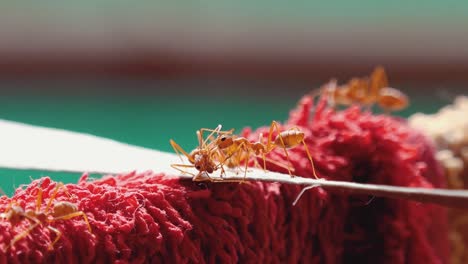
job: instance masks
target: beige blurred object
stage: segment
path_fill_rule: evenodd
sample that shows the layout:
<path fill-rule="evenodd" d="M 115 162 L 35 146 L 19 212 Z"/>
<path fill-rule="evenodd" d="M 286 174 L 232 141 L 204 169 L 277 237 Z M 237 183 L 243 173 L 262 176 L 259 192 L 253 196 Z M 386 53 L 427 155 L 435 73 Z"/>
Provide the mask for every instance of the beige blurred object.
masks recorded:
<path fill-rule="evenodd" d="M 412 116 L 409 119 L 410 124 L 414 127 L 421 130 L 433 139 L 436 144 L 437 150 L 436 159 L 444 166 L 448 187 L 452 189 L 468 189 L 468 96 L 459 96 L 455 100 L 453 105 L 449 105 L 441 109 L 438 113 L 431 115 L 427 115 L 419 113 Z M 452 249 L 452 256 L 451 263 L 468 263 L 468 252 L 465 250 L 468 245 L 468 210 L 450 209 L 449 212 L 450 236 Z"/>
<path fill-rule="evenodd" d="M 463 171 L 464 167 L 464 163 L 462 159 L 455 157 L 452 151 L 448 149 L 443 149 L 445 150 L 440 150 L 436 153 L 436 157 L 438 161 L 442 163 L 445 169 L 448 185 L 450 188 L 459 189 L 464 189 L 464 184 L 463 180 L 460 176 Z"/>

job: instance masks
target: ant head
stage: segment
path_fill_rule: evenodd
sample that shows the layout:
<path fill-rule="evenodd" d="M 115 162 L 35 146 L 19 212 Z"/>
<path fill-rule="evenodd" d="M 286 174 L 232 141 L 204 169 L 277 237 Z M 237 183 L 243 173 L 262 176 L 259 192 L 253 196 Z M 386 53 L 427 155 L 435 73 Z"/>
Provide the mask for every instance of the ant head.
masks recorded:
<path fill-rule="evenodd" d="M 206 168 L 207 160 L 209 157 L 206 153 L 202 152 L 200 152 L 196 154 L 194 160 L 194 167 L 199 171 L 206 171 Z"/>
<path fill-rule="evenodd" d="M 229 147 L 233 144 L 233 140 L 232 136 L 228 135 L 220 135 L 222 136 L 218 137 L 216 144 L 220 149 L 224 149 Z"/>
<path fill-rule="evenodd" d="M 25 212 L 23 208 L 17 205 L 12 205 L 6 212 L 1 214 L 1 217 L 6 219 L 11 222 L 12 225 L 14 225 L 18 223 L 24 219 L 25 217 Z"/>
<path fill-rule="evenodd" d="M 198 171 L 203 172 L 211 173 L 215 170 L 216 164 L 212 161 L 210 156 L 209 153 L 203 153 L 196 155 L 194 162 L 194 166 Z"/>

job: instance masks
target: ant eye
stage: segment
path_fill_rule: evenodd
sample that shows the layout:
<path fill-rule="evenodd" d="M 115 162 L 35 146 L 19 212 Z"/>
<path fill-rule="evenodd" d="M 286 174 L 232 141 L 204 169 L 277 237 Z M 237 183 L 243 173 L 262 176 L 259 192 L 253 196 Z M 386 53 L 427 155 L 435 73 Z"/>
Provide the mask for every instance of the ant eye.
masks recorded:
<path fill-rule="evenodd" d="M 221 141 L 225 141 L 226 139 L 226 137 L 222 137 L 221 140 Z"/>
<path fill-rule="evenodd" d="M 196 169 L 199 170 L 200 170 L 201 167 L 200 166 L 196 166 Z"/>

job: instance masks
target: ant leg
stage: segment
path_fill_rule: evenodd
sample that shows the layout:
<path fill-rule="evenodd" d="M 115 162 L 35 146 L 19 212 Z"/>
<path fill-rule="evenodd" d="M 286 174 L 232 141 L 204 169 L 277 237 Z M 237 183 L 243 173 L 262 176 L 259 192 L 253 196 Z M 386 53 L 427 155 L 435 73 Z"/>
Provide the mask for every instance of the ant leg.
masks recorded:
<path fill-rule="evenodd" d="M 222 158 L 222 159 L 217 166 L 217 168 L 221 168 L 222 171 L 221 176 L 223 173 L 225 174 L 224 166 L 227 161 L 233 158 L 236 158 L 235 165 L 235 166 L 239 167 L 241 162 L 241 150 L 244 150 L 245 143 L 243 142 L 233 150 L 230 154 L 226 156 L 222 151 L 220 151 L 220 155 Z M 248 155 L 247 157 L 246 164 L 246 168 L 245 172 L 246 174 L 248 163 Z M 236 157 L 232 157 L 236 154 L 238 155 Z M 219 178 L 224 178 L 222 177 L 221 177 Z"/>
<path fill-rule="evenodd" d="M 209 174 L 205 172 L 204 176 L 205 175 L 206 175 L 208 179 L 204 178 L 201 178 L 202 174 L 202 172 L 200 172 L 192 178 L 192 181 L 197 182 L 199 182 L 208 180 L 212 182 L 214 181 L 212 177 L 209 176 Z"/>
<path fill-rule="evenodd" d="M 53 250 L 55 243 L 58 242 L 58 241 L 61 237 L 62 236 L 62 232 L 55 228 L 50 226 L 47 226 L 47 228 L 55 233 L 56 233 L 56 237 L 52 243 L 50 245 L 49 243 L 48 249 L 49 251 Z"/>
<path fill-rule="evenodd" d="M 288 170 L 289 168 L 287 165 L 282 164 L 279 162 L 272 159 L 266 157 L 265 153 L 262 153 L 260 157 L 258 157 L 256 154 L 253 160 L 255 164 L 258 168 L 263 169 L 266 174 L 267 169 L 266 168 L 266 162 L 274 164 L 284 169 Z M 261 166 L 257 160 L 257 158 L 260 158 L 263 160 L 263 166 Z M 294 172 L 294 168 L 291 168 L 293 170 Z"/>
<path fill-rule="evenodd" d="M 267 148 L 267 152 L 270 148 L 272 140 L 272 136 L 274 127 L 278 127 L 276 126 L 277 122 L 273 120 L 270 126 L 269 131 L 267 145 L 266 144 Z"/>
<path fill-rule="evenodd" d="M 210 146 L 214 144 L 214 140 L 212 138 L 213 134 L 216 133 L 220 134 L 219 128 L 220 129 L 221 129 L 221 125 L 219 125 L 204 141 L 203 136 L 203 132 L 200 131 L 202 130 L 197 130 L 196 132 L 199 143 L 199 149 L 203 149 L 207 148 L 210 152 L 213 148 Z M 208 140 L 212 139 L 212 140 L 207 147 L 207 144 Z"/>
<path fill-rule="evenodd" d="M 242 180 L 233 179 L 217 178 L 213 178 L 208 176 L 210 181 L 213 182 L 227 182 L 240 183 L 238 184 L 244 183 L 249 184 L 248 180 L 247 182 L 246 180 L 246 176 L 248 165 L 248 157 L 250 156 L 247 156 L 247 160 L 244 162 L 246 162 L 244 176 Z M 224 170 L 223 167 L 224 163 L 236 153 L 238 154 L 238 157 L 240 157 L 240 153 L 233 151 L 225 160 L 218 165 L 219 168 L 220 166 L 222 170 Z M 240 165 L 240 158 L 239 158 L 236 164 L 238 168 Z M 243 144 L 242 142 L 241 146 Z"/>
<path fill-rule="evenodd" d="M 312 171 L 313 175 L 316 179 L 320 179 L 319 178 L 316 173 L 314 164 L 313 159 L 311 155 L 307 145 L 306 144 L 304 139 L 302 139 L 301 142 L 303 145 L 307 155 L 312 167 Z M 296 130 L 301 131 L 301 129 L 299 127 L 295 126 L 291 128 Z"/>
<path fill-rule="evenodd" d="M 42 179 L 41 179 L 38 184 L 38 190 L 36 202 L 36 207 L 35 212 L 39 212 L 41 208 L 42 202 L 43 191 L 42 186 Z"/>
<path fill-rule="evenodd" d="M 313 176 L 317 179 L 319 179 L 319 178 L 316 173 L 314 163 L 312 157 L 306 144 L 303 138 L 302 141 L 303 144 L 308 157 L 311 163 Z"/>
<path fill-rule="evenodd" d="M 24 238 L 34 229 L 40 224 L 39 220 L 35 219 L 34 220 L 35 223 L 21 233 L 17 235 L 10 241 L 10 245 L 6 248 L 13 247 L 15 243 Z"/>
<path fill-rule="evenodd" d="M 46 213 L 48 212 L 51 206 L 53 201 L 55 198 L 57 194 L 59 189 L 61 188 L 65 188 L 63 183 L 60 182 L 55 184 L 57 185 L 55 186 L 53 194 L 51 195 L 48 202 L 46 207 L 45 212 Z"/>
<path fill-rule="evenodd" d="M 175 140 L 170 139 L 170 143 L 174 150 L 181 160 L 183 163 L 183 160 L 180 153 L 184 154 L 191 163 L 194 163 L 194 161 L 188 153 L 174 141 Z"/>
<path fill-rule="evenodd" d="M 247 155 L 245 160 L 245 164 L 244 175 L 243 180 L 239 183 L 242 183 L 246 181 L 247 175 L 248 164 L 250 156 L 250 151 L 247 151 L 246 154 Z"/>
<path fill-rule="evenodd" d="M 253 159 L 254 162 L 254 166 L 260 168 L 258 169 L 262 169 L 264 172 L 265 174 L 266 172 L 266 164 L 263 158 L 264 158 L 264 155 L 261 156 L 263 157 L 261 157 L 264 162 L 264 166 L 260 165 L 260 164 L 257 159 L 258 158 L 256 154 Z"/>
<path fill-rule="evenodd" d="M 74 212 L 66 215 L 54 218 L 51 220 L 49 221 L 51 222 L 59 220 L 68 220 L 72 218 L 81 216 L 85 222 L 90 233 L 91 232 L 92 232 L 91 226 L 90 225 L 86 214 L 82 211 L 77 211 L 79 212 Z"/>
<path fill-rule="evenodd" d="M 219 161 L 219 163 L 214 170 L 221 169 L 220 178 L 223 178 L 223 175 L 226 176 L 226 172 L 224 168 L 225 163 L 227 159 L 223 152 L 219 150 L 219 151 L 214 153 L 217 155 L 214 159 Z M 210 179 L 212 178 L 208 176 Z"/>
<path fill-rule="evenodd" d="M 274 160 L 267 158 L 264 152 L 262 152 L 263 167 L 263 171 L 266 172 L 266 163 L 267 161 L 285 169 L 288 169 L 288 166 L 286 166 Z M 260 143 L 263 144 L 263 133 L 260 133 L 259 140 Z M 256 158 L 255 161 L 257 160 Z"/>
<path fill-rule="evenodd" d="M 36 210 L 34 211 L 38 212 L 40 211 L 42 203 L 42 197 L 43 191 L 41 187 L 39 187 L 38 192 L 37 198 L 36 201 Z"/>
<path fill-rule="evenodd" d="M 235 158 L 236 158 L 236 160 L 235 164 L 237 168 L 237 174 L 242 170 L 241 167 L 242 162 L 245 162 L 246 166 L 245 164 L 246 168 L 248 166 L 249 158 L 249 149 L 245 148 L 245 144 L 243 141 L 233 152 L 232 150 L 232 155 L 237 154 Z"/>
<path fill-rule="evenodd" d="M 269 158 L 266 158 L 266 161 L 270 163 L 274 164 L 282 168 L 287 170 L 289 167 L 290 166 L 281 163 L 277 161 L 273 160 Z M 290 168 L 293 169 L 291 170 L 295 172 L 295 169 L 294 168 Z"/>
<path fill-rule="evenodd" d="M 231 183 L 229 182 L 236 183 L 242 183 L 249 184 L 249 182 L 245 180 L 245 178 L 241 179 L 243 180 L 235 179 L 215 178 L 211 177 L 208 175 L 207 175 L 211 183 L 212 182 L 218 182 Z"/>
<path fill-rule="evenodd" d="M 226 176 L 226 172 L 224 168 L 223 164 L 221 164 L 217 166 L 221 169 L 220 178 L 224 178 L 223 175 Z"/>
<path fill-rule="evenodd" d="M 221 172 L 220 177 L 223 178 L 223 175 L 226 176 L 226 172 L 224 168 L 224 166 L 228 158 L 226 156 L 223 151 L 219 150 L 213 153 L 217 156 L 213 156 L 215 160 L 218 160 L 219 162 L 219 163 L 216 168 L 220 168 L 221 170 Z"/>
<path fill-rule="evenodd" d="M 208 136 L 203 142 L 203 145 L 206 145 L 208 141 L 215 133 L 219 135 L 220 134 L 232 134 L 234 130 L 235 129 L 233 129 L 226 131 L 221 131 L 222 126 L 220 125 L 218 125 L 214 130 L 212 129 L 202 128 L 199 130 L 202 138 L 203 139 L 204 132 L 211 132 Z"/>
<path fill-rule="evenodd" d="M 309 185 L 311 186 L 304 187 L 298 195 L 292 204 L 294 206 L 296 205 L 299 200 L 305 192 L 306 191 L 313 188 L 320 186 L 318 185 Z"/>
<path fill-rule="evenodd" d="M 271 138 L 274 130 L 275 128 L 278 133 L 278 137 L 279 137 L 281 143 L 281 147 L 282 147 L 287 158 L 288 163 L 291 164 L 290 158 L 282 136 L 281 137 L 281 132 L 276 121 L 272 121 L 269 132 L 268 140 L 267 145 L 267 151 L 271 151 L 275 146 L 274 142 L 273 144 L 271 140 Z M 291 170 L 289 166 L 288 167 L 288 171 L 291 177 L 295 177 L 294 176 L 291 172 Z"/>
<path fill-rule="evenodd" d="M 267 159 L 265 153 L 262 153 L 263 165 L 263 169 L 266 173 L 266 161 Z"/>
<path fill-rule="evenodd" d="M 230 135 L 233 134 L 234 130 L 234 129 L 227 130 L 225 131 L 221 131 L 221 125 L 217 125 L 219 126 L 217 128 L 213 130 L 214 129 L 201 128 L 200 131 L 203 137 L 204 132 L 211 132 L 206 139 L 204 143 L 206 144 L 206 143 L 215 133 L 219 135 L 220 134 L 226 134 Z"/>
<path fill-rule="evenodd" d="M 266 172 L 266 156 L 264 152 L 262 151 L 263 167 L 264 172 Z M 264 145 L 263 144 L 263 133 L 260 133 L 259 136 L 259 140 L 260 144 Z M 256 159 L 255 160 L 256 162 Z"/>
<path fill-rule="evenodd" d="M 227 154 L 222 151 L 224 150 L 219 150 L 219 154 L 222 159 L 223 160 L 219 163 L 224 165 L 229 160 L 236 159 L 234 164 L 235 166 L 239 166 L 241 161 L 241 152 L 238 152 L 244 147 L 245 143 L 243 141 L 241 144 L 234 149 L 228 153 Z M 233 155 L 238 154 L 235 156 Z"/>
<path fill-rule="evenodd" d="M 241 160 L 241 154 L 243 153 L 238 151 L 245 151 L 246 156 L 244 160 L 245 163 L 244 174 L 243 180 L 238 183 L 242 183 L 246 181 L 247 175 L 248 165 L 250 157 L 250 154 L 251 150 L 247 149 L 245 146 L 245 142 L 242 142 L 232 154 L 237 153 L 238 158 L 237 163 L 240 168 Z"/>
<path fill-rule="evenodd" d="M 238 148 L 233 151 L 232 152 L 231 156 L 234 156 L 232 155 L 236 154 L 236 156 L 232 158 L 235 159 L 235 163 L 234 163 L 237 168 L 236 168 L 238 172 L 237 173 L 239 172 L 242 161 L 247 162 L 249 161 L 247 159 L 246 161 L 246 156 L 245 149 L 241 149 L 241 147 L 239 144 Z M 243 145 L 243 143 L 240 144 Z"/>
<path fill-rule="evenodd" d="M 175 169 L 182 173 L 183 174 L 187 174 L 193 177 L 197 176 L 196 175 L 192 173 L 179 168 L 179 167 L 186 168 L 194 168 L 194 165 L 178 164 L 171 164 L 170 166 Z"/>
<path fill-rule="evenodd" d="M 288 170 L 289 166 L 281 163 L 272 159 L 265 157 L 264 153 L 262 156 L 263 157 L 259 157 L 255 156 L 254 161 L 255 164 L 258 168 L 263 169 L 266 174 L 266 162 L 273 164 L 286 170 Z M 264 160 L 264 165 L 265 167 L 262 166 L 258 163 L 257 158 L 262 158 L 263 162 Z M 294 167 L 293 169 L 292 167 L 291 169 L 294 174 L 295 170 Z"/>
<path fill-rule="evenodd" d="M 226 166 L 231 169 L 236 169 L 239 165 L 240 160 L 239 153 L 232 152 L 228 154 L 226 152 L 225 154 L 223 150 L 218 150 L 219 154 L 220 153 L 218 158 L 219 164 L 217 167 L 222 167 Z"/>
<path fill-rule="evenodd" d="M 205 141 L 204 143 L 203 138 L 199 130 L 197 130 L 196 133 L 199 144 L 199 149 L 201 149 L 205 147 Z"/>

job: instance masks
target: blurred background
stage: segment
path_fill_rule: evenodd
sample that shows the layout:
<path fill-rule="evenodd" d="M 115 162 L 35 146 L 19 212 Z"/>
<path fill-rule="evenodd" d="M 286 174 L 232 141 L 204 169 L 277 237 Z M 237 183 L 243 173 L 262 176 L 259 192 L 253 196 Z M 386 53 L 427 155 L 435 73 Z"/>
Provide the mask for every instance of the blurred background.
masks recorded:
<path fill-rule="evenodd" d="M 170 151 L 169 138 L 173 139 L 189 150 L 196 144 L 194 131 L 201 127 L 214 127 L 220 123 L 226 128 L 256 127 L 269 124 L 273 120 L 286 120 L 289 111 L 303 94 L 334 77 L 343 82 L 354 76 L 367 76 L 377 64 L 387 69 L 391 85 L 409 94 L 412 103 L 410 108 L 397 114 L 405 116 L 418 111 L 430 113 L 451 102 L 457 94 L 468 94 L 468 1 L 454 1 L 352 1 L 239 1 L 209 0 L 192 2 L 160 1 L 88 0 L 71 2 L 50 1 L 13 1 L 0 3 L 0 118 L 44 126 L 61 128 L 98 135 L 141 146 Z M 75 182 L 80 175 L 74 174 L 0 169 L 1 186 L 8 193 L 29 179 L 47 175 L 66 182 Z"/>

